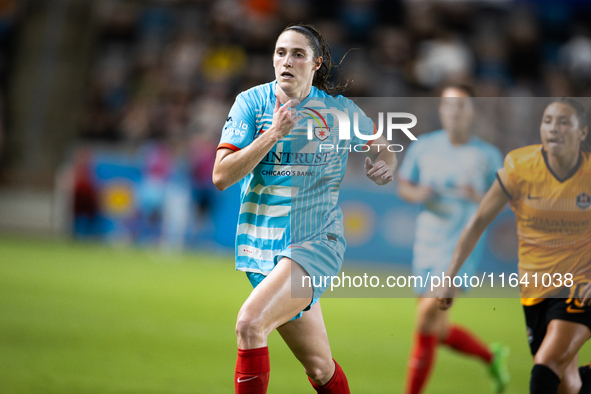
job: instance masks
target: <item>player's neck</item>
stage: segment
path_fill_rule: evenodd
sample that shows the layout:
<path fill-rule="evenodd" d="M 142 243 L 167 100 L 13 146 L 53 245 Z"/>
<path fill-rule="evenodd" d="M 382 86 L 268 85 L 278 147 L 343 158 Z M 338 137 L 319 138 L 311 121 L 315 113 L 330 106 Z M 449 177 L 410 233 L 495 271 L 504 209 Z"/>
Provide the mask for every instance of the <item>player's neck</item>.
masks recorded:
<path fill-rule="evenodd" d="M 567 157 L 553 155 L 547 153 L 547 160 L 548 164 L 553 172 L 557 176 L 562 179 L 566 178 L 571 172 L 576 165 L 579 159 L 579 155 L 570 155 Z"/>
<path fill-rule="evenodd" d="M 448 136 L 451 144 L 454 146 L 460 146 L 465 144 L 469 142 L 470 138 L 470 134 L 468 133 L 460 133 L 462 134 L 448 132 Z"/>
<path fill-rule="evenodd" d="M 277 97 L 279 98 L 282 104 L 284 104 L 291 99 L 297 99 L 301 100 L 305 98 L 310 94 L 311 90 L 311 83 L 299 89 L 295 89 L 287 92 L 277 85 L 276 92 Z"/>

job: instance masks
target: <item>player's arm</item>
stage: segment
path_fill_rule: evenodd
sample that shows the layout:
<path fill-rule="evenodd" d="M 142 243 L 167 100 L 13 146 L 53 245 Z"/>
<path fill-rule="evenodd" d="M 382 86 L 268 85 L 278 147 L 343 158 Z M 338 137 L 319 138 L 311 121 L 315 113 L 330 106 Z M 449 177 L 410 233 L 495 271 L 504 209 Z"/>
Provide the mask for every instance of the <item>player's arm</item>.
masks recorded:
<path fill-rule="evenodd" d="M 291 100 L 281 107 L 280 99 L 277 99 L 273 117 L 272 125 L 268 130 L 246 147 L 237 151 L 227 148 L 220 148 L 217 152 L 213 170 L 212 179 L 215 186 L 220 190 L 224 190 L 239 181 L 252 171 L 255 167 L 264 157 L 278 141 L 289 133 L 298 119 L 293 117 L 290 108 L 292 104 Z"/>
<path fill-rule="evenodd" d="M 498 180 L 495 180 L 492 186 L 482 199 L 477 211 L 471 218 L 463 229 L 455 249 L 449 266 L 445 276 L 453 277 L 458 273 L 464 262 L 470 254 L 484 231 L 495 218 L 509 199 Z M 447 288 L 443 288 L 438 299 L 440 308 L 447 309 L 451 306 L 453 299 L 453 289 Z"/>
<path fill-rule="evenodd" d="M 365 170 L 367 177 L 379 185 L 387 184 L 393 180 L 393 173 L 397 166 L 397 159 L 395 153 L 390 151 L 386 148 L 389 144 L 384 136 L 380 136 L 369 145 L 370 149 L 366 154 L 367 156 L 365 160 Z"/>

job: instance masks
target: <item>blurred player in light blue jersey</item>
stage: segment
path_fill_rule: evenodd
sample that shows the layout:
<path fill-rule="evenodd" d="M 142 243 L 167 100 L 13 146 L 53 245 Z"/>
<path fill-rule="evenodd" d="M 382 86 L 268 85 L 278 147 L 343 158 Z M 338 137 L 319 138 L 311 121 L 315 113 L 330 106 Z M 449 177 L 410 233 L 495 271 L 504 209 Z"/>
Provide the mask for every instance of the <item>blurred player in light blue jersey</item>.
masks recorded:
<path fill-rule="evenodd" d="M 413 249 L 413 274 L 422 276 L 425 281 L 428 275 L 440 275 L 446 271 L 462 229 L 477 209 L 479 201 L 495 180 L 496 171 L 503 166 L 503 158 L 498 149 L 471 134 L 475 111 L 470 86 L 454 85 L 443 89 L 439 112 L 443 129 L 420 136 L 419 140 L 411 144 L 399 171 L 399 192 L 401 197 L 410 202 L 423 204 L 417 220 L 415 243 Z M 493 391 L 503 392 L 509 380 L 504 361 L 509 350 L 495 344 L 489 349 L 473 334 L 464 328 L 449 322 L 448 313 L 438 308 L 437 299 L 424 295 L 419 301 L 417 331 L 413 348 L 410 354 L 405 394 L 420 394 L 429 377 L 438 344 L 442 343 L 459 352 L 479 358 L 488 365 L 493 381 Z M 460 274 L 467 273 L 470 277 L 476 270 L 485 245 L 481 242 L 473 251 Z"/>
<path fill-rule="evenodd" d="M 338 88 L 327 82 L 332 63 L 328 46 L 316 29 L 309 25 L 292 25 L 285 29 L 278 38 L 273 58 L 276 80 L 241 93 L 232 108 L 224 126 L 213 172 L 214 184 L 222 190 L 240 181 L 241 202 L 236 241 L 236 269 L 246 272 L 254 288 L 238 314 L 236 329 L 239 349 L 234 381 L 236 393 L 266 393 L 270 372 L 267 337 L 276 328 L 294 354 L 303 365 L 313 387 L 319 393 L 350 393 L 347 380 L 341 368 L 332 358 L 318 298 L 327 286 L 318 282 L 319 277 L 337 275 L 341 267 L 345 248 L 340 208 L 336 205 L 340 183 L 345 171 L 348 153 L 351 149 L 367 151 L 365 166 L 367 176 L 379 185 L 391 182 L 396 164 L 395 154 L 385 149 L 379 150 L 378 144 L 386 144 L 386 138 L 371 139 L 375 129 L 372 121 L 347 98 L 331 96 Z M 336 111 L 350 117 L 351 138 L 340 138 L 341 123 L 331 114 Z M 297 297 L 292 297 L 292 284 L 301 284 L 306 277 L 315 278 L 308 282 L 311 286 L 300 288 Z M 353 121 L 357 112 L 360 137 L 354 132 Z"/>

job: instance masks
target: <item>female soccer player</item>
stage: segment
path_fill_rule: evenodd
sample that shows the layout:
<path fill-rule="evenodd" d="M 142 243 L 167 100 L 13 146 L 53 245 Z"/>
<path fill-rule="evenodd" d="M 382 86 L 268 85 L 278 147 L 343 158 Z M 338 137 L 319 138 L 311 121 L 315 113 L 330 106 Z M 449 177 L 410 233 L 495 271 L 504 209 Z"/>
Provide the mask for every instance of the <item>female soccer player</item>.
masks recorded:
<path fill-rule="evenodd" d="M 399 173 L 399 193 L 402 198 L 410 202 L 423 204 L 417 220 L 415 243 L 413 249 L 413 274 L 422 276 L 426 280 L 428 274 L 439 275 L 446 270 L 463 227 L 476 211 L 479 201 L 494 181 L 496 171 L 502 167 L 502 155 L 497 148 L 471 135 L 475 113 L 471 87 L 462 85 L 450 85 L 442 90 L 439 112 L 443 130 L 422 135 L 418 141 L 412 143 L 402 163 Z M 460 325 L 449 323 L 449 312 L 438 309 L 437 300 L 431 295 L 423 294 L 419 300 L 417 318 L 417 331 L 409 360 L 405 394 L 418 394 L 423 391 L 433 365 L 437 348 L 441 343 L 462 354 L 475 357 L 487 364 L 492 378 L 495 392 L 502 392 L 510 379 L 503 361 L 508 349 L 495 344 L 489 349 L 476 335 Z M 462 272 L 470 276 L 477 268 L 485 245 L 481 242 L 470 257 Z"/>
<path fill-rule="evenodd" d="M 575 99 L 564 98 L 556 100 L 547 106 L 544 112 L 540 129 L 542 144 L 521 148 L 511 152 L 505 158 L 504 168 L 498 171 L 496 180 L 481 202 L 477 211 L 463 230 L 454 253 L 447 275 L 455 275 L 487 226 L 492 222 L 507 201 L 516 215 L 519 244 L 519 279 L 525 278 L 521 285 L 521 300 L 524 308 L 529 342 L 534 361 L 530 379 L 530 393 L 588 393 L 589 387 L 582 389 L 583 370 L 578 370 L 578 351 L 591 335 L 591 288 L 589 280 L 591 276 L 591 153 L 581 148 L 589 131 L 584 107 Z M 443 310 L 449 308 L 452 302 L 452 289 L 444 288 L 438 301 Z M 542 285 L 543 277 L 551 279 Z"/>
<path fill-rule="evenodd" d="M 325 111 L 335 106 L 352 116 L 354 112 L 358 113 L 359 130 L 369 135 L 374 132 L 373 123 L 347 98 L 331 96 L 336 87 L 327 81 L 332 64 L 329 47 L 315 27 L 300 24 L 287 27 L 278 37 L 273 57 L 276 80 L 253 88 L 239 95 L 228 116 L 218 148 L 213 174 L 214 183 L 221 191 L 239 181 L 241 186 L 241 204 L 236 242 L 236 270 L 245 271 L 254 289 L 239 311 L 236 327 L 238 354 L 235 376 L 235 393 L 266 393 L 270 370 L 267 344 L 267 336 L 276 328 L 303 367 L 317 393 L 349 393 L 347 380 L 341 368 L 332 358 L 318 298 L 327 286 L 313 279 L 314 289 L 304 286 L 298 297 L 292 297 L 292 283 L 299 286 L 308 277 L 315 278 L 339 274 L 345 246 L 341 221 L 342 213 L 336 204 L 340 182 L 344 174 L 348 152 L 353 145 L 356 150 L 368 150 L 365 165 L 366 175 L 379 185 L 391 182 L 396 164 L 395 154 L 376 145 L 388 143 L 382 136 L 373 141 L 363 140 L 351 132 L 351 139 L 339 139 L 337 121 Z M 313 124 L 314 135 L 306 132 L 306 125 L 298 126 L 306 117 L 309 130 Z"/>

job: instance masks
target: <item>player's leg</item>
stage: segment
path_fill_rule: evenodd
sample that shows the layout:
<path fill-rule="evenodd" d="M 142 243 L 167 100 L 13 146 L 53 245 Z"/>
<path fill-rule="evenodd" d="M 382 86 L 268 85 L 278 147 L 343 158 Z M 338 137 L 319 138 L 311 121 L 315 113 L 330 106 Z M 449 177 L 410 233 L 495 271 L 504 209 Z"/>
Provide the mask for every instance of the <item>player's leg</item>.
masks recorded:
<path fill-rule="evenodd" d="M 582 387 L 580 391 L 581 394 L 591 394 L 591 363 L 588 363 L 583 365 L 578 368 L 580 377 L 581 377 L 582 383 Z"/>
<path fill-rule="evenodd" d="M 476 335 L 466 328 L 456 324 L 450 324 L 447 330 L 447 335 L 443 336 L 442 343 L 454 350 L 460 353 L 477 358 L 489 365 L 493 359 L 493 354 L 486 344 L 481 341 Z"/>
<path fill-rule="evenodd" d="M 581 377 L 579 373 L 578 362 L 578 354 L 575 355 L 569 364 L 566 368 L 558 390 L 558 394 L 567 394 L 574 393 L 578 394 L 581 393 L 582 386 L 582 382 Z"/>
<path fill-rule="evenodd" d="M 561 393 L 578 394 L 581 387 L 581 381 L 576 362 L 578 352 L 591 335 L 591 330 L 585 325 L 564 320 L 554 319 L 548 324 L 545 336 L 540 347 L 534 357 L 534 366 L 532 370 L 530 381 L 530 393 L 558 393 L 559 387 Z"/>
<path fill-rule="evenodd" d="M 243 393 L 262 394 L 266 392 L 270 370 L 267 343 L 267 337 L 275 328 L 287 322 L 310 304 L 312 297 L 312 289 L 309 289 L 309 298 L 291 298 L 291 281 L 292 275 L 299 278 L 307 275 L 303 268 L 288 258 L 283 258 L 270 273 L 252 292 L 241 308 L 237 318 L 236 331 L 238 346 L 238 354 L 235 378 L 235 387 L 236 393 Z"/>
<path fill-rule="evenodd" d="M 408 364 L 405 393 L 408 394 L 416 394 L 421 393 L 426 383 L 431 372 L 436 353 L 438 342 L 446 335 L 448 326 L 448 311 L 444 311 L 439 309 L 436 298 L 420 298 L 417 310 L 417 324 L 413 347 L 410 354 Z"/>
<path fill-rule="evenodd" d="M 449 324 L 447 328 L 442 332 L 448 332 L 443 336 L 442 343 L 460 353 L 480 359 L 488 366 L 488 370 L 492 380 L 492 388 L 493 392 L 498 393 L 504 392 L 510 380 L 510 375 L 506 363 L 506 359 L 509 353 L 509 348 L 498 344 L 493 344 L 490 348 L 479 338 L 472 332 L 466 328 L 455 324 Z"/>
<path fill-rule="evenodd" d="M 446 337 L 449 327 L 449 310 L 441 310 L 438 305 L 436 298 L 428 297 L 430 298 L 420 298 L 419 300 L 417 312 L 417 323 L 416 328 L 419 333 L 428 334 L 436 335 L 439 341 Z"/>
<path fill-rule="evenodd" d="M 299 278 L 307 275 L 306 271 L 299 265 L 284 256 L 271 272 L 251 293 L 240 309 L 236 326 L 236 332 L 239 348 L 244 349 L 260 348 L 267 345 L 267 337 L 274 329 L 288 321 L 308 306 L 312 299 L 313 289 L 309 289 L 309 297 L 303 298 L 291 298 L 291 283 L 292 273 Z"/>
<path fill-rule="evenodd" d="M 277 328 L 278 331 L 295 356 L 302 364 L 315 390 L 319 393 L 349 394 L 349 389 L 347 379 L 341 368 L 332 358 L 326 330 L 323 319 L 320 303 L 316 303 L 298 319 L 290 321 Z"/>

